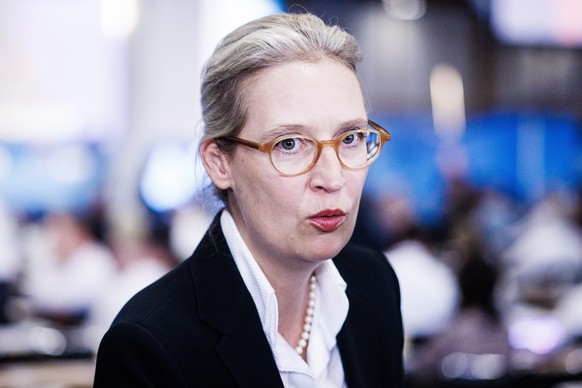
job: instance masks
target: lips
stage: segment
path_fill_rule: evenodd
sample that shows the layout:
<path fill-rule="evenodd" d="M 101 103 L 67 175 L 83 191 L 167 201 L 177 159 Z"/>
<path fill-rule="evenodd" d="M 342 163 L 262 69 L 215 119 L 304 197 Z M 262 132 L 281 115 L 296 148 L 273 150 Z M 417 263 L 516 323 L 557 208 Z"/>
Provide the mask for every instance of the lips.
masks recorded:
<path fill-rule="evenodd" d="M 342 210 L 336 209 L 327 209 L 313 215 L 308 218 L 309 222 L 319 230 L 323 232 L 332 232 L 339 228 L 343 224 L 346 219 L 346 214 Z"/>

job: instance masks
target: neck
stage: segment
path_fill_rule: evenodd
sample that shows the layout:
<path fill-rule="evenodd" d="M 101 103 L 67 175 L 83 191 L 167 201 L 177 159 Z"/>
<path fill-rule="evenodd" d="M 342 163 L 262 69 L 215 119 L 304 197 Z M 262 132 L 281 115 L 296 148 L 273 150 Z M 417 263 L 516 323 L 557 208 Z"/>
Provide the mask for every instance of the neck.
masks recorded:
<path fill-rule="evenodd" d="M 286 257 L 275 258 L 271 255 L 262 255 L 261 249 L 253 245 L 253 240 L 248 238 L 245 234 L 246 229 L 236 225 L 254 258 L 275 291 L 278 308 L 278 331 L 293 348 L 295 348 L 302 334 L 309 297 L 309 283 L 312 275 L 321 262 L 309 262 L 298 258 Z M 239 218 L 237 212 L 230 209 L 231 214 L 236 223 Z M 301 356 L 305 359 L 305 351 Z"/>

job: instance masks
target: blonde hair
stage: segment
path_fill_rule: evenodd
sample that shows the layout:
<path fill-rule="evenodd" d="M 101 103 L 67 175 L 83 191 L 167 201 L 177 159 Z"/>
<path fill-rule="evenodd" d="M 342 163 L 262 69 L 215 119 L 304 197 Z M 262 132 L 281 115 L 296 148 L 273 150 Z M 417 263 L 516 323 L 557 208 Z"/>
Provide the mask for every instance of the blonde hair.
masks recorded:
<path fill-rule="evenodd" d="M 264 17 L 241 26 L 229 34 L 219 43 L 214 52 L 205 65 L 202 73 L 201 100 L 204 131 L 201 144 L 210 141 L 216 141 L 221 150 L 231 156 L 235 145 L 218 140 L 226 136 L 236 136 L 245 124 L 247 107 L 245 103 L 244 82 L 263 69 L 279 64 L 295 60 L 315 62 L 325 58 L 335 60 L 345 65 L 356 73 L 356 65 L 361 59 L 359 45 L 354 37 L 337 26 L 326 25 L 320 18 L 308 13 L 297 14 L 283 13 Z M 226 193 L 219 193 L 219 197 L 224 200 Z"/>

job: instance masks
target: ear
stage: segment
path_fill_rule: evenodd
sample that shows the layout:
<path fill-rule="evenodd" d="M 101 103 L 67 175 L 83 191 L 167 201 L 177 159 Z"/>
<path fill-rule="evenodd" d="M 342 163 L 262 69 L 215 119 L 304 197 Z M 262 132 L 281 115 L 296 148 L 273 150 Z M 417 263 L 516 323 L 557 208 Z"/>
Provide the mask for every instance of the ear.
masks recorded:
<path fill-rule="evenodd" d="M 201 158 L 206 171 L 212 181 L 219 189 L 224 190 L 231 188 L 232 186 L 231 174 L 229 158 L 225 153 L 220 150 L 216 143 L 212 140 L 208 140 L 201 145 L 200 150 Z"/>

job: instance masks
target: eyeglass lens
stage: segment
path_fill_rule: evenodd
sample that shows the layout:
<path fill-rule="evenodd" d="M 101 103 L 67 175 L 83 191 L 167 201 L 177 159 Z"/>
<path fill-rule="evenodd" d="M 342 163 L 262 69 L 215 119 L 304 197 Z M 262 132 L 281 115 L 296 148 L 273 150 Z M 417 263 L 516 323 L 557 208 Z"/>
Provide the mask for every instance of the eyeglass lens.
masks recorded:
<path fill-rule="evenodd" d="M 273 145 L 271 153 L 271 159 L 274 166 L 282 173 L 292 175 L 302 173 L 311 167 L 316 161 L 318 154 L 318 145 L 315 140 L 305 137 L 293 137 L 283 139 Z M 356 169 L 365 167 L 374 160 L 380 148 L 380 136 L 374 131 L 351 131 L 344 134 L 336 140 L 336 147 L 337 155 L 343 165 L 351 169 Z"/>

